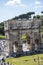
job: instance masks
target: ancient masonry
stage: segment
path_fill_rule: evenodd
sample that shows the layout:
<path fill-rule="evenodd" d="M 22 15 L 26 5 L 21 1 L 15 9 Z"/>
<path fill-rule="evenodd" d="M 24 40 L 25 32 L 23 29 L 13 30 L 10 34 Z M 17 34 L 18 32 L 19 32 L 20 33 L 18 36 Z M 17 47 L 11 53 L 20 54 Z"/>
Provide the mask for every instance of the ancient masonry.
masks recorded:
<path fill-rule="evenodd" d="M 8 20 L 4 22 L 4 28 L 6 40 L 7 48 L 7 52 L 10 54 L 23 51 L 24 52 L 28 51 L 28 52 L 36 50 L 38 50 L 42 47 L 41 40 L 41 36 L 40 32 L 41 28 L 41 19 L 27 19 L 29 20 L 25 19 L 20 19 L 22 20 L 18 19 L 20 20 Z"/>

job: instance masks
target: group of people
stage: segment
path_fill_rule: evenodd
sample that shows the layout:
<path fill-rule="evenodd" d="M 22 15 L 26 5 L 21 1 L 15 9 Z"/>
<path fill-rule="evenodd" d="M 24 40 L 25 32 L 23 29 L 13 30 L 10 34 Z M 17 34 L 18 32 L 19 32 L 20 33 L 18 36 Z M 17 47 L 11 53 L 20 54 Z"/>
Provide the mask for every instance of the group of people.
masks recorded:
<path fill-rule="evenodd" d="M 0 65 L 14 65 L 12 63 L 6 62 L 0 62 Z"/>
<path fill-rule="evenodd" d="M 5 61 L 4 57 L 0 62 L 0 65 L 14 65 L 12 63 L 6 62 Z"/>

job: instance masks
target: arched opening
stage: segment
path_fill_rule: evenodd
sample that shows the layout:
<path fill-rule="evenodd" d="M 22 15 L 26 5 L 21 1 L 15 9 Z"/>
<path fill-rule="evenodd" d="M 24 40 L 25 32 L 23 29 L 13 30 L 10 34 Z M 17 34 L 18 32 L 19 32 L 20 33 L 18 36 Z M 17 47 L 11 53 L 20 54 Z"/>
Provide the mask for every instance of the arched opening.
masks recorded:
<path fill-rule="evenodd" d="M 22 47 L 22 49 L 25 53 L 25 51 L 29 51 L 31 49 L 31 45 L 30 42 L 31 44 L 30 39 L 29 33 L 26 33 L 22 35 L 22 44 L 23 42 Z"/>
<path fill-rule="evenodd" d="M 18 42 L 16 40 L 13 44 L 13 52 L 18 52 L 19 50 L 18 46 Z"/>
<path fill-rule="evenodd" d="M 31 48 L 31 46 L 30 37 L 28 33 L 26 38 L 27 46 L 27 50 L 30 50 Z"/>
<path fill-rule="evenodd" d="M 27 44 L 30 44 L 30 36 L 27 36 Z"/>
<path fill-rule="evenodd" d="M 39 45 L 39 40 L 37 38 L 35 41 L 35 44 Z"/>
<path fill-rule="evenodd" d="M 37 39 L 35 39 L 35 50 L 38 50 L 39 46 L 39 40 Z"/>

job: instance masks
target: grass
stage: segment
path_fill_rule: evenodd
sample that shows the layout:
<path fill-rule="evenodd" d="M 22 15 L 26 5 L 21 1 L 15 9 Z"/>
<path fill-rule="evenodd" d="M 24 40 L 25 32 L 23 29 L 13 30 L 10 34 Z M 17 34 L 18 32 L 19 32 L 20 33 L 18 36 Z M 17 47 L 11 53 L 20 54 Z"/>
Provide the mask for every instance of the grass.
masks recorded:
<path fill-rule="evenodd" d="M 6 38 L 5 37 L 5 36 L 0 34 L 0 39 Z"/>
<path fill-rule="evenodd" d="M 14 65 L 38 65 L 38 56 L 39 56 L 40 65 L 41 63 L 43 65 L 43 54 L 37 54 L 37 55 L 27 56 L 16 58 L 8 58 L 7 57 L 6 62 L 9 62 L 13 64 Z M 35 62 L 34 60 L 35 57 Z M 42 60 L 41 58 L 42 56 Z"/>

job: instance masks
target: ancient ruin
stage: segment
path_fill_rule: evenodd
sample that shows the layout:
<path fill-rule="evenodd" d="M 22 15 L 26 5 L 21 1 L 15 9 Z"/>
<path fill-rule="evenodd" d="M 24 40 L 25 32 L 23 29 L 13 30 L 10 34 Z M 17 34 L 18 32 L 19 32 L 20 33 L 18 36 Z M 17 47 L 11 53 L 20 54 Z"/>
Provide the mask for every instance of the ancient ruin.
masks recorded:
<path fill-rule="evenodd" d="M 4 26 L 5 36 L 7 40 L 6 41 L 8 52 L 10 54 L 18 52 L 21 53 L 23 51 L 24 52 L 28 51 L 27 52 L 38 50 L 37 51 L 41 48 L 41 32 L 40 34 L 41 28 L 41 19 L 20 19 L 16 20 L 8 20 L 4 22 Z"/>

